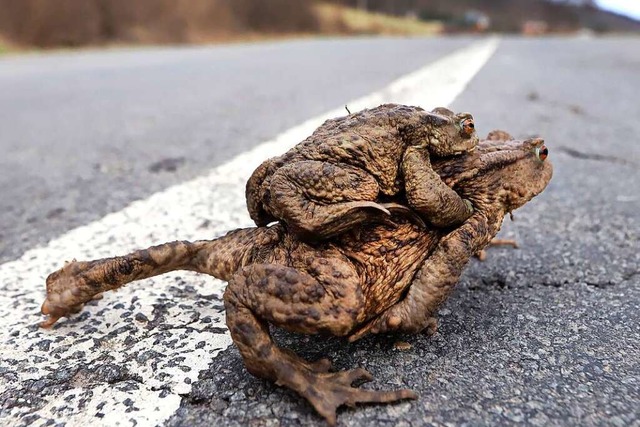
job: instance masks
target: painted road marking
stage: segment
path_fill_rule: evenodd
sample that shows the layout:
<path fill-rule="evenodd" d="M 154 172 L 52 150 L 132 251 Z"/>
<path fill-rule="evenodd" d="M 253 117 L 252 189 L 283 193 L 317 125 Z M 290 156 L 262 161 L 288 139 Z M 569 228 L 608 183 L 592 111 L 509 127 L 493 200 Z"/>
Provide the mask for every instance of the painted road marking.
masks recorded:
<path fill-rule="evenodd" d="M 280 154 L 306 137 L 327 118 L 345 115 L 344 107 L 340 107 L 305 122 L 215 168 L 207 175 L 169 188 L 87 225 L 72 230 L 40 247 L 28 251 L 20 259 L 0 265 L 0 279 L 3 289 L 0 295 L 0 369 L 11 374 L 0 376 L 0 394 L 7 391 L 19 401 L 25 382 L 46 378 L 49 382 L 60 376 L 73 375 L 63 381 L 73 388 L 55 396 L 42 396 L 43 404 L 34 413 L 31 404 L 17 405 L 0 415 L 0 423 L 14 424 L 25 414 L 35 414 L 33 425 L 42 425 L 51 419 L 63 416 L 69 426 L 94 425 L 155 425 L 169 418 L 177 410 L 182 394 L 189 393 L 201 370 L 207 369 L 213 357 L 232 343 L 225 327 L 221 299 L 224 283 L 207 276 L 178 272 L 147 280 L 107 295 L 98 304 L 85 307 L 83 313 L 71 319 L 63 319 L 54 330 L 40 330 L 36 325 L 40 321 L 39 308 L 44 296 L 44 278 L 66 259 L 92 259 L 126 253 L 135 249 L 177 239 L 195 240 L 219 235 L 233 228 L 252 226 L 244 203 L 244 185 L 251 173 L 264 159 Z M 495 38 L 472 44 L 394 82 L 382 90 L 346 103 L 352 112 L 386 102 L 420 105 L 426 108 L 449 105 L 493 54 L 499 43 Z M 92 381 L 92 374 L 112 369 L 116 379 L 111 387 L 106 387 L 103 380 Z M 140 410 L 125 412 L 132 405 Z"/>

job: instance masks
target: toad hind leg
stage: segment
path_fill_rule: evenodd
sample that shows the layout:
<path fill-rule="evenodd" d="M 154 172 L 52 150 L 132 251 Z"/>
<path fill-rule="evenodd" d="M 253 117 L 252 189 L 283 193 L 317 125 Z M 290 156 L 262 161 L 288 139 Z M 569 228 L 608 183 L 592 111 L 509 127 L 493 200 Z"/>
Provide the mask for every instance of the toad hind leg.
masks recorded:
<path fill-rule="evenodd" d="M 236 230 L 214 240 L 193 242 L 183 241 L 171 242 L 136 251 L 126 255 L 90 261 L 73 261 L 48 276 L 46 280 L 47 295 L 41 309 L 42 313 L 49 316 L 40 326 L 50 327 L 60 318 L 80 311 L 84 304 L 103 292 L 114 290 L 131 282 L 177 270 L 189 270 L 212 275 L 217 278 L 227 280 L 242 266 L 248 263 L 253 249 L 268 246 L 280 237 L 277 229 L 264 228 Z"/>
<path fill-rule="evenodd" d="M 352 166 L 318 161 L 301 161 L 284 166 L 275 173 L 271 179 L 269 193 L 269 205 L 273 215 L 287 223 L 289 229 L 300 237 L 326 239 L 343 233 L 355 226 L 370 221 L 382 221 L 390 216 L 389 210 L 382 205 L 374 202 L 379 194 L 379 186 L 374 177 L 367 172 Z"/>
<path fill-rule="evenodd" d="M 309 401 L 320 415 L 332 425 L 336 423 L 336 409 L 344 404 L 352 406 L 359 402 L 382 403 L 417 397 L 411 390 L 376 391 L 353 388 L 351 384 L 358 380 L 372 380 L 371 375 L 362 368 L 334 373 L 327 372 L 330 365 L 323 361 L 312 363 L 306 362 L 291 352 L 278 348 L 270 337 L 267 321 L 292 331 L 310 334 L 321 332 L 327 332 L 337 335 L 345 335 L 351 330 L 361 314 L 361 293 L 348 285 L 356 283 L 346 270 L 319 262 L 310 269 L 316 277 L 292 268 L 267 264 L 256 264 L 244 268 L 231 279 L 224 295 L 227 325 L 249 371 L 254 375 L 270 379 L 297 392 Z"/>
<path fill-rule="evenodd" d="M 106 291 L 116 289 L 132 281 L 165 273 L 170 271 L 187 267 L 197 249 L 202 244 L 183 241 L 176 241 L 134 252 L 125 256 L 109 258 L 91 261 L 74 261 L 66 263 L 64 267 L 49 275 L 46 280 L 47 296 L 41 308 L 42 314 L 49 315 L 48 319 L 40 324 L 44 327 L 50 327 L 60 318 L 80 311 L 84 304 Z"/>

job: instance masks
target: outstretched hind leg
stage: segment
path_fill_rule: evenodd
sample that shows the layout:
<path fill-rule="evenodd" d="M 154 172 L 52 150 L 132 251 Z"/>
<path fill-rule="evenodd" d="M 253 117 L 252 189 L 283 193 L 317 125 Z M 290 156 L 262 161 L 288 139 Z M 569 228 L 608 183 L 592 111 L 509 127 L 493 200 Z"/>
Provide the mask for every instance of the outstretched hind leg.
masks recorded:
<path fill-rule="evenodd" d="M 203 244 L 183 241 L 176 241 L 152 247 L 134 252 L 127 255 L 90 261 L 78 261 L 74 260 L 65 264 L 62 268 L 50 274 L 46 280 L 46 298 L 41 307 L 42 314 L 47 315 L 48 319 L 41 323 L 41 327 L 50 327 L 60 318 L 79 312 L 87 301 L 98 298 L 104 292 L 116 289 L 133 281 L 161 274 L 178 269 L 184 269 L 188 267 L 196 250 Z"/>
<path fill-rule="evenodd" d="M 46 280 L 46 298 L 42 305 L 41 312 L 49 317 L 40 326 L 50 327 L 60 318 L 80 311 L 85 303 L 96 298 L 104 292 L 114 290 L 131 282 L 177 270 L 190 270 L 212 275 L 225 281 L 248 260 L 248 254 L 251 247 L 249 241 L 256 249 L 278 238 L 278 231 L 274 229 L 245 229 L 233 231 L 215 240 L 194 242 L 180 241 L 171 242 L 136 251 L 126 255 L 90 261 L 74 261 L 67 263 L 60 269 L 49 275 Z"/>
<path fill-rule="evenodd" d="M 227 325 L 249 371 L 254 375 L 270 379 L 297 392 L 309 401 L 319 413 L 332 425 L 336 423 L 336 409 L 342 405 L 354 405 L 359 402 L 388 402 L 417 397 L 411 390 L 375 391 L 352 388 L 352 382 L 359 380 L 371 380 L 372 376 L 362 368 L 334 373 L 328 372 L 330 365 L 326 359 L 313 363 L 308 362 L 289 351 L 278 348 L 269 334 L 268 322 L 293 331 L 310 334 L 328 332 L 337 335 L 345 335 L 361 320 L 363 303 L 352 271 L 315 259 L 309 269 L 313 275 L 288 267 L 268 264 L 252 265 L 241 270 L 230 281 L 224 296 L 226 311 Z"/>
<path fill-rule="evenodd" d="M 271 179 L 269 193 L 269 209 L 274 216 L 286 222 L 292 232 L 305 238 L 314 238 L 325 239 L 341 234 L 362 223 L 373 221 L 378 222 L 390 217 L 390 211 L 382 205 L 373 201 L 378 198 L 379 186 L 374 177 L 366 171 L 351 166 L 319 161 L 301 161 L 284 166 L 275 173 Z"/>

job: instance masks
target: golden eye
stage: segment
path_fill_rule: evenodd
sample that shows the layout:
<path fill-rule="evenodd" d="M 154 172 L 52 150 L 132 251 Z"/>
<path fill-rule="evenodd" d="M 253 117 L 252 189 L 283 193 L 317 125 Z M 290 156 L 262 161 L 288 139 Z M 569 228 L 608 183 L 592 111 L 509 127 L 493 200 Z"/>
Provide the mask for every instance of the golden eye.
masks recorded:
<path fill-rule="evenodd" d="M 535 151 L 536 157 L 539 159 L 537 160 L 544 161 L 548 156 L 548 148 L 544 145 L 540 146 L 542 147 L 536 147 Z"/>
<path fill-rule="evenodd" d="M 470 137 L 474 134 L 475 127 L 473 119 L 464 119 L 460 124 L 462 134 L 468 137 Z"/>

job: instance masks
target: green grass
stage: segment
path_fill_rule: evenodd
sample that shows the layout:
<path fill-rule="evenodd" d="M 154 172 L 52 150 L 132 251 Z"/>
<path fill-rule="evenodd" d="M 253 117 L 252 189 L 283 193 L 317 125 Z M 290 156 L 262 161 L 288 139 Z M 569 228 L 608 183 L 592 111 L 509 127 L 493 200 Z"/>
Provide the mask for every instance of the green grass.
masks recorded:
<path fill-rule="evenodd" d="M 15 52 L 16 48 L 9 43 L 0 35 L 0 56 Z"/>
<path fill-rule="evenodd" d="M 329 22 L 339 20 L 343 29 L 350 33 L 359 34 L 375 34 L 415 36 L 420 35 L 432 35 L 440 33 L 443 28 L 442 23 L 437 21 L 428 22 L 412 18 L 397 17 L 378 13 L 374 13 L 346 7 L 330 4 L 322 3 L 316 6 L 319 18 L 324 22 Z"/>

